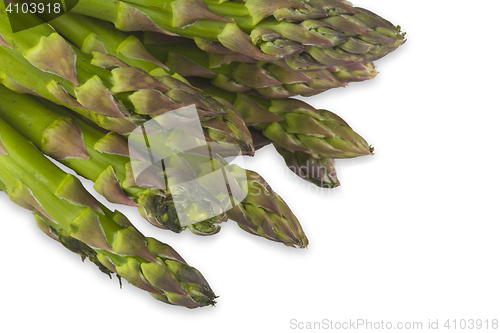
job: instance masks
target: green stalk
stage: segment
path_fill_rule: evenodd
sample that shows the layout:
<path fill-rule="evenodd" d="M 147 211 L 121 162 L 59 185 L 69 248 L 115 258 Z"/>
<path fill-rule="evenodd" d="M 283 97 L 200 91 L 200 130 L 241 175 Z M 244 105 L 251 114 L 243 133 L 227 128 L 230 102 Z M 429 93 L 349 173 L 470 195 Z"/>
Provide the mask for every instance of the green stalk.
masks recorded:
<path fill-rule="evenodd" d="M 300 151 L 317 157 L 334 158 L 350 158 L 368 155 L 372 154 L 373 150 L 361 136 L 354 131 L 342 118 L 327 110 L 318 110 L 305 102 L 293 98 L 281 99 L 266 99 L 240 93 L 234 93 L 222 90 L 201 79 L 194 79 L 190 82 L 215 96 L 219 96 L 229 101 L 241 114 L 247 125 L 260 131 L 276 145 L 293 152 Z"/>
<path fill-rule="evenodd" d="M 240 3 L 229 2 L 221 3 L 216 3 L 209 1 L 202 1 L 207 5 L 211 12 L 220 15 L 231 17 L 246 18 L 250 18 L 248 10 L 245 6 Z M 172 16 L 172 4 L 176 0 L 148 0 L 140 1 L 128 0 L 123 1 L 127 3 L 135 4 L 147 7 L 154 7 L 159 8 L 166 12 L 170 13 Z"/>
<path fill-rule="evenodd" d="M 233 104 L 243 116 L 245 123 L 265 133 L 276 142 L 276 147 L 283 147 L 277 150 L 284 158 L 289 168 L 303 178 L 324 187 L 333 187 L 338 186 L 334 165 L 331 161 L 332 158 L 342 158 L 359 156 L 371 154 L 371 149 L 361 137 L 349 128 L 347 124 L 340 118 L 330 119 L 332 114 L 327 111 L 322 111 L 324 116 L 317 110 L 303 102 L 295 100 L 264 99 L 253 96 L 249 97 L 243 94 L 229 92 L 199 81 L 191 81 L 201 89 L 213 95 L 226 100 Z M 112 28 L 104 22 L 75 14 L 67 14 L 53 21 L 52 25 L 62 34 L 80 48 L 91 47 L 105 49 L 107 53 L 131 65 L 147 70 L 157 66 L 156 61 L 143 47 L 141 43 L 132 35 L 127 35 Z M 172 42 L 165 45 L 176 47 L 188 56 L 194 55 L 196 59 L 204 57 L 206 62 L 208 55 L 189 42 Z M 309 134 L 293 133 L 292 129 L 302 122 L 309 125 Z M 306 176 L 303 170 L 308 170 Z M 283 129 L 289 131 L 284 133 Z"/>
<path fill-rule="evenodd" d="M 374 78 L 377 73 L 372 61 L 346 66 L 331 66 L 327 68 L 310 71 L 300 71 L 284 67 L 278 63 L 256 62 L 252 59 L 235 53 L 231 54 L 223 54 L 209 53 L 202 50 L 192 41 L 184 39 L 173 40 L 169 38 L 164 39 L 158 34 L 146 34 L 143 39 L 147 49 L 154 57 L 167 65 L 171 71 L 178 73 L 184 77 L 199 76 L 211 79 L 212 84 L 222 89 L 234 92 L 247 92 L 271 98 L 284 98 L 297 95 L 312 96 L 333 88 L 344 87 L 351 82 L 359 82 Z"/>
<path fill-rule="evenodd" d="M 224 30 L 220 28 L 220 23 L 215 21 L 207 21 L 202 26 L 198 25 L 194 25 L 187 27 L 180 27 L 176 28 L 171 26 L 173 18 L 171 13 L 150 8 L 139 5 L 132 5 L 122 1 L 82 0 L 72 10 L 73 13 L 81 14 L 97 18 L 111 22 L 119 29 L 125 31 L 144 30 L 160 32 L 168 35 L 171 34 L 175 35 L 179 34 L 195 36 L 201 36 L 207 39 L 216 41 L 218 35 Z M 127 20 L 132 16 L 132 21 Z"/>
<path fill-rule="evenodd" d="M 147 73 L 160 67 L 168 71 L 168 67 L 149 54 L 137 39 L 114 28 L 107 22 L 86 16 L 76 14 L 69 12 L 50 21 L 50 25 L 67 40 L 83 52 L 92 55 L 93 52 L 105 53 L 127 62 L 130 66 L 141 68 Z M 49 18 L 39 13 L 40 18 L 48 19 Z M 97 64 L 97 59 L 92 61 Z"/>
<path fill-rule="evenodd" d="M 0 98 L 3 102 L 0 108 L 0 116 L 32 142 L 44 153 L 54 158 L 74 170 L 80 175 L 95 182 L 94 188 L 110 202 L 138 207 L 142 215 L 153 225 L 176 232 L 186 229 L 180 223 L 173 207 L 172 196 L 166 189 L 166 181 L 152 170 L 147 174 L 148 182 L 139 186 L 134 178 L 133 169 L 127 142 L 112 132 L 106 133 L 92 126 L 85 121 L 74 116 L 65 109 L 44 100 L 24 95 L 20 95 L 0 86 Z M 191 226 L 191 230 L 206 234 L 212 234 L 218 232 L 220 227 L 213 222 L 221 222 L 225 220 L 225 216 L 217 216 L 208 221 Z"/>
<path fill-rule="evenodd" d="M 5 11 L 0 16 L 0 31 L 8 46 L 0 46 L 0 54 L 8 60 L 0 64 L 0 78 L 7 87 L 17 92 L 39 95 L 70 108 L 97 123 L 100 127 L 122 134 L 127 134 L 140 125 L 151 118 L 182 107 L 194 104 L 197 108 L 200 119 L 204 121 L 205 133 L 208 141 L 219 141 L 230 146 L 239 146 L 244 154 L 253 154 L 250 136 L 242 120 L 238 119 L 234 110 L 191 86 L 181 77 L 168 75 L 165 71 L 160 71 L 155 78 L 142 69 L 124 64 L 118 59 L 103 53 L 89 55 L 70 45 L 49 24 L 41 24 L 31 29 L 14 34 L 8 30 L 8 20 Z M 220 115 L 232 122 L 227 127 Z M 27 18 L 40 22 L 38 18 L 26 14 Z"/>
<path fill-rule="evenodd" d="M 18 93 L 25 93 L 42 96 L 54 102 L 65 106 L 69 108 L 94 122 L 100 127 L 120 133 L 127 133 L 136 128 L 136 119 L 119 118 L 98 113 L 86 108 L 75 100 L 73 96 L 68 95 L 67 92 L 71 91 L 71 83 L 62 79 L 56 75 L 40 70 L 27 61 L 20 53 L 7 47 L 0 47 L 0 57 L 2 60 L 0 63 L 0 82 L 5 86 Z"/>
<path fill-rule="evenodd" d="M 85 54 L 78 52 L 68 44 L 46 24 L 40 24 L 30 29 L 16 33 L 11 33 L 9 20 L 14 18 L 8 18 L 4 8 L 0 7 L 0 33 L 10 47 L 2 47 L 2 57 L 9 59 L 9 63 L 2 63 L 0 70 L 4 76 L 10 78 L 34 93 L 41 95 L 53 101 L 57 101 L 66 106 L 70 106 L 76 111 L 90 119 L 98 119 L 104 117 L 107 121 L 112 122 L 117 118 L 118 123 L 123 123 L 125 119 L 130 125 L 124 126 L 124 130 L 130 130 L 139 119 L 132 117 L 127 117 L 126 111 L 112 100 L 110 89 L 113 85 L 113 77 L 110 71 L 91 65 L 90 60 Z M 88 95 L 97 91 L 108 96 L 108 100 L 103 99 L 103 103 L 93 103 Z M 35 16 L 26 14 L 16 18 L 31 21 L 33 26 L 42 22 Z M 116 130 L 118 126 L 115 126 L 111 129 Z M 98 124 L 105 125 L 106 121 Z M 58 57 L 58 61 L 53 60 Z"/>
<path fill-rule="evenodd" d="M 316 185 L 316 186 L 324 188 L 334 188 L 340 186 L 335 166 L 335 159 L 323 157 L 316 157 L 310 154 L 298 151 L 291 151 L 283 148 L 275 144 L 276 149 L 284 159 L 290 170 L 301 178 Z"/>
<path fill-rule="evenodd" d="M 221 100 L 217 100 L 199 90 L 194 89 L 181 77 L 176 74 L 171 76 L 165 71 L 169 69 L 152 56 L 148 52 L 137 38 L 131 35 L 127 35 L 111 27 L 105 22 L 75 14 L 69 13 L 51 21 L 51 25 L 62 35 L 84 52 L 92 56 L 92 64 L 105 67 L 110 63 L 122 70 L 128 66 L 147 72 L 152 75 L 151 79 L 168 85 L 172 88 L 168 96 L 178 102 L 184 101 L 184 103 L 179 103 L 179 107 L 185 105 L 189 102 L 194 103 L 199 109 L 200 118 L 203 112 L 210 114 L 211 105 L 218 105 L 220 109 L 224 110 L 224 114 L 209 117 L 201 122 L 208 141 L 216 141 L 228 144 L 229 154 L 237 148 L 237 153 L 241 152 L 246 155 L 253 155 L 253 149 L 250 135 L 243 121 L 233 107 Z M 139 113 L 147 113 L 153 118 L 164 113 L 162 109 L 156 113 L 157 103 L 152 102 L 157 98 L 158 91 L 141 91 L 128 98 L 136 105 L 135 109 L 140 109 Z M 140 98 L 136 99 L 137 94 Z"/>
<path fill-rule="evenodd" d="M 191 38 L 198 38 L 221 45 L 228 49 L 261 61 L 271 61 L 281 59 L 289 59 L 288 64 L 293 67 L 308 68 L 323 64 L 330 66 L 350 64 L 378 59 L 393 51 L 405 41 L 399 27 L 362 8 L 355 8 L 343 1 L 318 1 L 314 7 L 308 2 L 250 0 L 245 3 L 216 3 L 211 1 L 191 0 L 161 1 L 143 0 L 112 1 L 80 0 L 72 12 L 102 19 L 114 23 L 117 28 L 124 31 L 151 31 Z"/>
<path fill-rule="evenodd" d="M 184 229 L 179 220 L 170 192 L 158 190 L 166 185 L 154 170 L 141 174 L 144 183 L 138 184 L 134 175 L 127 144 L 122 138 L 112 133 L 103 133 L 67 112 L 62 108 L 31 96 L 16 94 L 0 86 L 0 99 L 5 102 L 0 106 L 0 115 L 38 147 L 41 151 L 67 165 L 83 176 L 95 182 L 95 189 L 112 202 L 139 207 L 141 214 L 153 225 L 179 232 Z M 232 184 L 239 184 L 231 189 L 239 193 L 247 189 L 248 195 L 227 214 L 247 231 L 287 245 L 303 247 L 307 246 L 307 240 L 298 221 L 283 201 L 275 194 L 261 177 L 251 171 L 243 171 L 234 166 L 227 166 L 227 176 Z M 213 220 L 189 225 L 190 230 L 198 234 L 212 234 L 219 231 L 220 226 L 213 223 L 225 220 L 225 215 L 216 215 L 220 211 L 215 211 Z M 203 201 L 210 198 L 202 198 L 186 208 L 196 217 L 212 213 L 206 210 Z M 223 183 L 207 184 L 205 188 L 212 189 L 218 194 L 220 186 L 227 191 L 227 185 Z M 202 172 L 214 171 L 212 165 L 216 160 L 204 159 L 208 161 L 201 168 Z M 195 166 L 191 164 L 186 167 L 180 166 L 179 172 Z M 248 180 L 242 177 L 248 172 Z M 199 180 L 203 176 L 198 174 Z"/>
<path fill-rule="evenodd" d="M 258 149 L 272 142 L 277 151 L 284 159 L 289 169 L 303 179 L 323 188 L 334 188 L 340 185 L 335 168 L 334 159 L 339 158 L 350 158 L 373 154 L 373 148 L 341 118 L 328 110 L 318 110 L 303 101 L 292 99 L 267 99 L 254 96 L 248 96 L 242 93 L 233 93 L 215 87 L 205 80 L 197 78 L 190 80 L 192 84 L 214 95 L 225 99 L 236 107 L 251 130 L 255 147 Z"/>
<path fill-rule="evenodd" d="M 64 230 L 67 234 L 95 250 L 97 260 L 109 270 L 118 274 L 134 285 L 149 292 L 156 298 L 172 304 L 193 308 L 213 304 L 215 296 L 205 280 L 197 270 L 186 264 L 183 260 L 169 255 L 170 247 L 150 238 L 146 238 L 119 212 L 110 212 L 89 194 L 77 178 L 60 170 L 20 134 L 0 119 L 0 186 L 9 196 L 12 201 L 24 208 L 31 210 L 47 224 L 57 230 Z"/>
<path fill-rule="evenodd" d="M 248 125 L 255 126 L 278 144 L 291 151 L 301 151 L 329 158 L 347 158 L 371 154 L 371 149 L 362 138 L 348 127 L 343 120 L 330 117 L 325 118 L 313 107 L 297 100 L 263 99 L 250 97 L 240 93 L 236 94 L 219 89 L 211 85 L 201 84 L 200 88 L 207 93 L 229 101 L 242 115 Z M 142 44 L 133 36 L 129 36 L 105 26 L 103 22 L 76 15 L 68 14 L 53 21 L 54 27 L 67 38 L 80 47 L 84 47 L 86 42 L 90 39 L 94 41 L 93 45 L 99 44 L 109 55 L 118 57 L 127 64 L 140 66 L 144 70 L 148 70 L 156 65 L 149 54 L 142 49 Z M 178 47 L 188 56 L 192 53 L 197 54 L 206 54 L 189 43 L 182 42 L 165 44 L 161 49 L 166 51 L 167 45 L 182 45 Z M 130 43 L 135 46 L 136 54 L 132 55 L 131 47 L 125 46 Z M 120 51 L 127 50 L 127 55 Z M 144 60 L 138 61 L 139 56 Z"/>

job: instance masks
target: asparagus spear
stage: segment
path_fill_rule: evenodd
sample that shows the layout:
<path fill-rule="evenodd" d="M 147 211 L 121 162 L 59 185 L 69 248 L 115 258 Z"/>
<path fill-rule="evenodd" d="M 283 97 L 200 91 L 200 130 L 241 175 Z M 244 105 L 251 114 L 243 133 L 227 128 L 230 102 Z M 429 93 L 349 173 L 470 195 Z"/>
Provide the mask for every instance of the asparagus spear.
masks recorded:
<path fill-rule="evenodd" d="M 98 267 L 100 271 L 112 278 L 112 274 L 116 272 L 109 269 L 100 262 L 98 258 L 98 253 L 94 249 L 83 242 L 69 235 L 63 228 L 49 220 L 35 213 L 33 213 L 37 227 L 48 236 L 57 241 L 67 249 L 79 255 L 83 261 L 87 258 Z M 118 274 L 117 276 L 121 285 L 121 278 Z"/>
<path fill-rule="evenodd" d="M 0 98 L 2 102 L 0 109 L 0 114 L 2 118 L 31 141 L 44 153 L 58 160 L 75 171 L 82 176 L 95 182 L 94 188 L 110 202 L 138 207 L 143 215 L 148 217 L 148 221 L 157 226 L 177 232 L 183 230 L 171 206 L 172 199 L 169 192 L 161 190 L 164 180 L 152 170 L 146 175 L 142 176 L 143 182 L 138 185 L 133 175 L 127 142 L 112 132 L 107 133 L 95 128 L 83 120 L 76 117 L 63 108 L 38 98 L 17 94 L 5 88 L 0 86 Z M 225 220 L 225 216 L 217 216 L 203 225 L 192 226 L 194 232 L 198 226 L 203 227 L 206 233 L 216 233 L 220 227 L 208 222 L 219 222 Z M 207 229 L 207 224 L 211 226 L 210 230 Z"/>
<path fill-rule="evenodd" d="M 298 151 L 292 152 L 275 144 L 276 149 L 284 159 L 289 169 L 303 179 L 323 188 L 334 188 L 340 186 L 335 167 L 335 159 L 326 157 L 315 157 L 310 154 Z"/>
<path fill-rule="evenodd" d="M 290 150 L 306 151 L 311 154 L 322 154 L 331 158 L 353 157 L 372 153 L 365 141 L 348 127 L 342 119 L 325 111 L 323 116 L 311 106 L 298 100 L 264 99 L 253 98 L 241 93 L 236 94 L 224 91 L 202 81 L 191 80 L 202 90 L 232 103 L 243 117 L 247 125 L 255 125 L 261 123 L 266 123 L 265 127 L 260 126 L 259 129 L 264 131 L 264 134 Z M 127 35 L 111 28 L 104 22 L 70 13 L 51 21 L 56 30 L 76 45 L 95 57 L 100 56 L 114 57 L 125 63 L 156 75 L 163 73 L 158 67 L 158 62 L 133 35 Z M 277 122 L 286 119 L 287 126 L 279 126 Z M 306 126 L 304 133 L 292 131 Z M 199 58 L 200 52 L 193 52 L 193 58 Z M 288 133 L 283 134 L 283 127 L 288 129 Z M 299 147 L 293 144 L 300 140 Z M 293 139 L 290 134 L 297 134 Z M 316 120 L 324 121 L 319 124 Z"/>
<path fill-rule="evenodd" d="M 327 70 L 320 69 L 313 72 L 301 72 L 267 63 L 256 64 L 254 59 L 236 53 L 224 54 L 207 53 L 198 48 L 194 42 L 188 39 L 180 38 L 164 38 L 162 34 L 153 33 L 144 35 L 144 41 L 148 43 L 147 50 L 134 35 L 127 34 L 119 31 L 104 21 L 98 20 L 72 13 L 68 13 L 51 21 L 51 25 L 63 36 L 79 47 L 83 51 L 94 54 L 94 58 L 109 58 L 110 54 L 132 66 L 138 67 L 148 72 L 158 67 L 167 65 L 171 72 L 186 76 L 200 76 L 212 78 L 212 82 L 228 90 L 239 91 L 248 91 L 253 88 L 259 93 L 268 97 L 287 97 L 298 94 L 307 95 L 312 95 L 334 87 L 344 86 L 349 82 L 366 80 L 374 77 L 376 73 L 372 63 L 332 67 Z M 154 56 L 147 52 L 152 52 Z"/>
<path fill-rule="evenodd" d="M 343 66 L 332 66 L 322 69 L 317 69 L 313 71 L 301 71 L 287 68 L 275 63 L 258 62 L 251 58 L 235 53 L 225 54 L 209 53 L 202 50 L 191 40 L 183 38 L 170 37 L 156 33 L 148 33 L 142 38 L 147 49 L 153 56 L 166 64 L 171 70 L 185 77 L 194 76 L 209 78 L 212 84 L 222 89 L 234 92 L 248 92 L 270 98 L 284 98 L 297 95 L 312 96 L 333 88 L 344 87 L 351 82 L 360 82 L 374 78 L 377 74 L 374 65 L 371 61 Z"/>
<path fill-rule="evenodd" d="M 70 108 L 95 122 L 101 127 L 122 134 L 126 134 L 154 116 L 191 104 L 196 105 L 200 119 L 204 120 L 206 139 L 210 141 L 220 141 L 239 145 L 244 154 L 253 155 L 253 149 L 250 136 L 242 121 L 230 106 L 213 98 L 190 86 L 179 77 L 173 77 L 164 72 L 155 78 L 143 70 L 123 64 L 116 64 L 117 59 L 97 56 L 97 60 L 71 46 L 47 24 L 41 24 L 31 29 L 13 34 L 10 30 L 8 17 L 1 5 L 0 10 L 0 32 L 9 46 L 0 46 L 0 54 L 3 60 L 0 64 L 0 81 L 14 91 L 39 95 Z M 28 14 L 22 14 L 23 19 L 41 22 L 38 17 Z M 102 67 L 118 67 L 110 69 Z"/>
<path fill-rule="evenodd" d="M 337 177 L 337 172 L 335 166 L 335 159 L 331 158 L 315 157 L 310 154 L 298 151 L 293 152 L 283 148 L 278 145 L 274 145 L 275 148 L 280 155 L 284 158 L 285 162 L 290 170 L 301 178 L 323 188 L 334 188 L 340 186 L 340 183 Z M 267 145 L 272 144 L 272 140 L 264 136 L 262 132 L 252 127 L 250 129 L 256 150 L 260 149 Z"/>
<path fill-rule="evenodd" d="M 295 154 L 297 147 L 291 144 L 303 137 L 297 136 L 290 138 L 293 133 L 283 134 L 281 129 L 288 129 L 288 124 L 276 125 L 285 120 L 280 114 L 296 112 L 296 116 L 285 116 L 291 127 L 298 127 L 299 122 L 311 123 L 309 137 L 324 137 L 324 127 L 315 123 L 321 117 L 320 112 L 303 102 L 292 100 L 285 101 L 277 100 L 268 101 L 254 97 L 248 97 L 241 93 L 233 94 L 216 88 L 202 81 L 191 78 L 192 83 L 201 89 L 231 102 L 244 117 L 247 125 L 253 125 L 258 127 L 262 130 L 269 128 L 266 134 L 280 145 L 286 147 L 289 151 L 285 160 L 291 169 L 298 171 L 297 162 L 302 162 L 300 170 L 317 170 L 304 177 L 303 171 L 298 175 L 326 187 L 334 187 L 339 184 L 335 177 L 324 177 L 330 174 L 334 174 L 334 167 L 330 159 L 360 155 L 370 154 L 371 150 L 363 139 L 353 132 L 347 135 L 342 129 L 348 126 L 344 121 L 338 118 L 327 121 L 340 127 L 330 131 L 330 137 L 337 136 L 347 142 L 352 141 L 354 149 L 348 144 L 347 148 L 342 144 L 335 144 L 336 151 L 331 147 L 326 157 L 319 158 L 313 148 L 317 147 L 310 142 L 316 140 L 325 155 L 324 142 L 318 143 L 323 139 L 309 140 L 309 156 L 298 154 L 292 159 L 289 154 Z M 106 22 L 70 13 L 51 21 L 54 28 L 77 46 L 94 55 L 106 53 L 108 57 L 113 56 L 128 64 L 153 73 L 158 65 L 158 60 L 148 53 L 144 47 L 135 36 L 125 34 L 113 28 Z M 207 57 L 206 53 L 194 51 L 191 55 L 196 59 Z M 326 111 L 322 111 L 329 118 L 334 118 Z M 198 75 L 204 76 L 201 71 Z M 304 147 L 298 150 L 303 151 Z"/>
<path fill-rule="evenodd" d="M 354 131 L 342 118 L 328 110 L 318 110 L 305 102 L 293 98 L 281 99 L 268 99 L 251 96 L 241 93 L 232 93 L 215 87 L 203 79 L 194 78 L 190 80 L 191 83 L 212 94 L 223 98 L 233 104 L 242 116 L 246 124 L 259 130 L 275 144 L 291 151 L 301 151 L 313 155 L 331 158 L 349 158 L 373 154 L 373 150 L 361 136 Z"/>
<path fill-rule="evenodd" d="M 322 13 L 319 17 L 315 15 L 293 22 L 288 22 L 289 17 L 299 18 L 292 13 L 303 12 L 311 12 L 307 7 L 292 1 L 278 1 L 250 0 L 245 3 L 231 2 L 221 3 L 209 0 L 129 0 L 125 1 L 99 0 L 81 0 L 74 8 L 73 12 L 99 18 L 114 23 L 118 29 L 126 31 L 152 31 L 191 38 L 199 38 L 205 49 L 222 46 L 235 52 L 241 53 L 257 60 L 270 61 L 289 58 L 288 65 L 307 67 L 319 64 L 340 65 L 378 59 L 393 51 L 404 42 L 404 34 L 400 34 L 400 28 L 367 10 L 353 7 L 345 1 L 308 1 L 316 9 L 322 9 Z M 270 17 L 274 13 L 278 17 Z"/>
<path fill-rule="evenodd" d="M 120 281 L 122 277 L 135 286 L 147 291 L 156 299 L 165 303 L 193 308 L 214 305 L 216 297 L 206 281 L 199 271 L 190 265 L 170 246 L 150 237 L 144 237 L 149 251 L 153 254 L 160 264 L 152 269 L 145 267 L 140 261 L 138 265 L 129 259 L 125 267 L 118 266 L 110 259 L 78 239 L 73 237 L 57 224 L 35 213 L 34 216 L 38 227 L 50 237 L 59 242 L 69 250 L 81 256 L 82 260 L 88 258 L 105 274 L 111 277 L 112 272 L 116 274 Z M 172 287 L 159 291 L 152 289 L 149 285 L 156 289 L 165 288 L 165 283 L 171 283 Z M 186 290 L 191 300 L 186 298 L 182 290 Z M 170 289 L 174 289 L 173 293 Z"/>
<path fill-rule="evenodd" d="M 214 294 L 201 274 L 195 269 L 187 264 L 170 247 L 151 238 L 145 238 L 121 213 L 109 211 L 87 192 L 77 178 L 60 170 L 26 139 L 0 119 L 0 186 L 9 196 L 12 201 L 22 207 L 33 211 L 43 222 L 83 243 L 96 253 L 94 259 L 110 271 L 115 272 L 135 286 L 147 291 L 156 298 L 167 303 L 193 308 L 214 304 Z"/>
<path fill-rule="evenodd" d="M 373 148 L 340 117 L 328 110 L 318 110 L 303 101 L 292 99 L 265 99 L 254 96 L 248 96 L 242 93 L 231 93 L 217 88 L 202 79 L 193 78 L 189 82 L 214 95 L 223 97 L 232 103 L 238 110 L 250 128 L 256 149 L 271 143 L 275 146 L 276 150 L 284 159 L 289 169 L 303 179 L 323 188 L 334 188 L 340 185 L 337 176 L 334 159 L 339 158 L 349 158 L 373 154 Z"/>
<path fill-rule="evenodd" d="M 228 217 L 237 222 L 240 227 L 246 231 L 273 241 L 280 242 L 287 246 L 297 246 L 304 249 L 308 244 L 308 240 L 298 220 L 284 201 L 277 193 L 275 193 L 263 178 L 255 172 L 239 168 L 237 165 L 231 165 L 231 173 L 240 183 L 244 182 L 241 186 L 249 190 L 243 201 L 232 209 L 228 211 Z"/>
<path fill-rule="evenodd" d="M 238 110 L 251 130 L 255 148 L 260 148 L 272 142 L 277 151 L 284 159 L 290 170 L 302 178 L 320 187 L 329 188 L 334 188 L 340 185 L 335 168 L 334 158 L 349 158 L 373 154 L 373 148 L 341 118 L 328 110 L 317 110 L 310 105 L 302 101 L 294 99 L 265 99 L 254 96 L 248 96 L 242 93 L 231 93 L 214 87 L 204 79 L 192 78 L 189 82 L 214 95 L 222 97 L 231 102 Z"/>
<path fill-rule="evenodd" d="M 180 222 L 175 207 L 172 196 L 168 189 L 160 190 L 171 181 L 166 181 L 151 168 L 139 178 L 134 177 L 132 161 L 129 156 L 129 148 L 122 138 L 112 133 L 104 133 L 86 123 L 61 107 L 33 96 L 17 94 L 0 86 L 0 99 L 4 102 L 0 106 L 0 115 L 8 122 L 37 146 L 41 151 L 65 164 L 81 175 L 95 182 L 94 188 L 110 201 L 133 206 L 139 206 L 142 215 L 153 225 L 179 232 L 186 228 Z M 245 192 L 249 194 L 239 201 L 228 215 L 247 231 L 288 245 L 307 246 L 307 240 L 298 221 L 280 197 L 275 194 L 261 177 L 249 171 L 243 171 L 234 166 L 229 166 L 229 174 L 238 186 L 231 188 L 237 192 Z M 212 234 L 218 232 L 220 227 L 217 223 L 225 220 L 225 214 L 218 215 L 219 211 L 200 211 L 199 204 L 188 207 L 199 222 L 205 213 L 215 217 L 207 221 L 190 225 L 190 230 L 199 234 Z M 202 171 L 213 170 L 212 164 L 217 161 L 209 159 Z M 217 183 L 206 188 L 226 187 L 226 183 Z"/>

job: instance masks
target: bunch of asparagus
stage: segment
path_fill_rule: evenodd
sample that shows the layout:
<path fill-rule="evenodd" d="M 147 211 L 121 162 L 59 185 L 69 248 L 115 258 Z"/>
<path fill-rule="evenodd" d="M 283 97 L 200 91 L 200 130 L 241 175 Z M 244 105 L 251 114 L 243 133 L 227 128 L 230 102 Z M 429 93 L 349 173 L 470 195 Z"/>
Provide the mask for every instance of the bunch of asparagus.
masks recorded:
<path fill-rule="evenodd" d="M 220 231 L 222 222 L 233 220 L 246 232 L 294 247 L 306 248 L 308 240 L 298 220 L 284 201 L 259 174 L 227 162 L 226 158 L 239 155 L 253 156 L 256 149 L 272 143 L 291 170 L 304 179 L 319 186 L 331 188 L 339 186 L 334 159 L 371 155 L 374 149 L 340 117 L 329 110 L 318 110 L 301 100 L 290 98 L 295 95 L 310 96 L 338 87 L 374 78 L 376 74 L 373 62 L 391 52 L 405 42 L 404 34 L 388 21 L 365 9 L 354 7 L 345 0 L 173 0 L 130 0 L 126 1 L 80 0 L 69 13 L 55 18 L 43 13 L 12 13 L 0 2 L 0 188 L 17 204 L 32 211 L 40 229 L 72 251 L 90 259 L 104 274 L 114 273 L 164 302 L 191 308 L 214 304 L 215 295 L 201 274 L 182 259 L 170 246 L 141 234 L 122 213 L 110 211 L 87 192 L 76 177 L 62 171 L 46 157 L 51 157 L 93 182 L 95 190 L 110 202 L 137 207 L 144 218 L 155 226 L 178 233 L 187 229 L 198 235 L 213 235 Z M 14 33 L 11 26 L 17 19 L 34 28 Z M 164 156 L 159 167 L 147 157 Z M 145 151 L 133 143 L 145 139 Z M 193 126 L 200 131 L 185 131 L 186 122 Z M 195 115 L 187 116 L 189 108 Z"/>

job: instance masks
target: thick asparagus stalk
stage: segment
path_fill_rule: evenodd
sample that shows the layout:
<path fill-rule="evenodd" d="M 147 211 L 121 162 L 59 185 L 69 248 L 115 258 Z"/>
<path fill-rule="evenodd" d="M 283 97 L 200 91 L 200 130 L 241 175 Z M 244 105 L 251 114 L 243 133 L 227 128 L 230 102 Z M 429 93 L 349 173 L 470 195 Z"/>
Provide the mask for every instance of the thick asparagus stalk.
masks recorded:
<path fill-rule="evenodd" d="M 310 8 L 293 1 L 276 1 L 250 0 L 245 3 L 229 2 L 221 3 L 209 0 L 142 0 L 112 1 L 80 0 L 72 12 L 95 17 L 112 22 L 118 29 L 126 31 L 152 31 L 191 38 L 199 38 L 205 49 L 223 47 L 258 60 L 269 61 L 281 59 L 292 59 L 286 62 L 290 65 L 307 67 L 319 64 L 334 65 L 342 65 L 378 59 L 391 52 L 404 42 L 404 34 L 400 34 L 400 29 L 378 16 L 364 9 L 353 7 L 345 1 L 309 1 Z M 301 19 L 294 14 L 299 12 L 309 12 Z M 299 20 L 294 22 L 288 22 L 291 17 Z M 315 13 L 322 7 L 320 16 Z"/>
<path fill-rule="evenodd" d="M 124 134 L 131 132 L 138 125 L 157 115 L 192 104 L 196 105 L 200 119 L 204 120 L 206 139 L 210 141 L 220 141 L 238 145 L 245 154 L 253 154 L 250 136 L 242 121 L 238 119 L 237 113 L 226 104 L 215 99 L 190 86 L 185 82 L 169 75 L 164 71 L 155 78 L 140 68 L 128 66 L 117 59 L 103 55 L 90 56 L 71 46 L 47 24 L 41 24 L 29 30 L 11 34 L 7 17 L 4 10 L 0 16 L 0 32 L 9 46 L 0 46 L 0 54 L 5 61 L 0 62 L 0 75 L 3 79 L 3 84 L 17 92 L 36 94 L 73 109 L 105 129 Z M 40 22 L 36 16 L 25 14 L 23 18 Z M 225 120 L 220 118 L 225 115 Z"/>
<path fill-rule="evenodd" d="M 43 222 L 87 245 L 96 253 L 95 259 L 108 270 L 116 273 L 134 285 L 149 292 L 156 298 L 168 303 L 193 308 L 214 304 L 214 294 L 201 274 L 195 269 L 187 264 L 170 247 L 151 238 L 145 238 L 121 213 L 109 211 L 87 192 L 77 178 L 60 170 L 20 134 L 0 119 L 0 185 L 13 202 L 36 213 Z"/>
<path fill-rule="evenodd" d="M 95 182 L 95 189 L 112 202 L 134 206 L 139 206 L 142 215 L 153 225 L 179 232 L 184 229 L 179 220 L 171 194 L 168 189 L 162 190 L 171 180 L 166 181 L 151 169 L 139 178 L 135 177 L 127 143 L 120 137 L 111 133 L 104 133 L 94 128 L 57 105 L 52 105 L 48 102 L 32 96 L 16 94 L 0 86 L 0 99 L 4 102 L 0 106 L 0 115 L 38 147 L 41 151 L 65 164 L 83 176 Z M 307 240 L 298 222 L 288 208 L 261 177 L 249 171 L 248 182 L 244 184 L 244 172 L 231 165 L 228 169 L 238 186 L 232 189 L 242 193 L 243 186 L 249 194 L 234 206 L 235 213 L 228 213 L 231 218 L 243 226 L 245 230 L 288 245 L 307 246 Z M 217 223 L 225 220 L 225 214 L 217 215 L 218 211 L 200 211 L 200 205 L 188 206 L 196 218 L 195 222 L 205 218 L 203 214 L 213 213 L 210 220 L 190 225 L 190 230 L 199 234 L 214 234 L 220 229 Z M 209 170 L 213 161 L 209 158 L 205 170 Z M 215 188 L 222 186 L 226 188 L 226 183 L 210 185 Z"/>

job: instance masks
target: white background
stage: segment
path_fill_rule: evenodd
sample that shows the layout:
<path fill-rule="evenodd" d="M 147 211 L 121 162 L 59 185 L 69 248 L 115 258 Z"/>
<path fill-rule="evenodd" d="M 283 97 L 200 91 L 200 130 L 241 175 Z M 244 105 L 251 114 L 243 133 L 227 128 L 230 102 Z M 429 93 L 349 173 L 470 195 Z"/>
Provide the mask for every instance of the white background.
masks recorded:
<path fill-rule="evenodd" d="M 245 166 L 259 172 L 288 203 L 302 223 L 311 243 L 307 250 L 292 249 L 242 232 L 234 222 L 226 222 L 218 236 L 202 238 L 186 232 L 179 235 L 153 228 L 133 209 L 107 205 L 125 212 L 141 231 L 172 245 L 192 265 L 201 270 L 219 297 L 217 307 L 192 310 L 166 305 L 125 282 L 122 289 L 87 261 L 83 264 L 77 255 L 71 253 L 39 231 L 29 212 L 11 203 L 4 193 L 0 197 L 2 239 L 0 246 L 2 262 L 0 272 L 1 300 L 0 331 L 48 330 L 60 332 L 292 332 L 290 321 L 312 322 L 324 320 L 343 321 L 362 319 L 378 322 L 422 321 L 425 328 L 429 319 L 439 319 L 440 326 L 447 319 L 500 319 L 499 164 L 499 74 L 498 1 L 439 1 L 359 0 L 354 4 L 367 8 L 400 25 L 407 34 L 408 42 L 397 51 L 376 63 L 380 75 L 373 80 L 330 91 L 306 100 L 316 107 L 329 109 L 339 114 L 377 150 L 374 156 L 337 162 L 341 188 L 324 191 L 302 181 L 286 169 L 281 159 L 271 147 L 262 150 Z"/>

